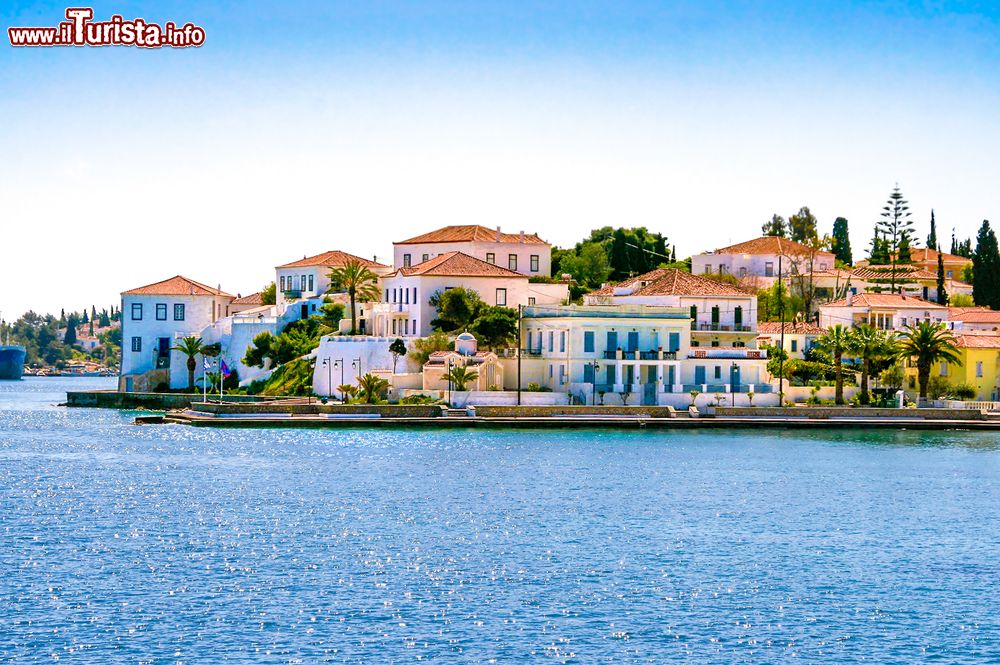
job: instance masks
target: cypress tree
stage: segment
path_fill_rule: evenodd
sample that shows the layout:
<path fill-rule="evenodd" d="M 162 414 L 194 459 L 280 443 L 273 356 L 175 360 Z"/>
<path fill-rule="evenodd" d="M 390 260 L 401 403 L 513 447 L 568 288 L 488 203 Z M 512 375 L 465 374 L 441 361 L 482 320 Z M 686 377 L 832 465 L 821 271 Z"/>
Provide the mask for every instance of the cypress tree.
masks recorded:
<path fill-rule="evenodd" d="M 931 249 L 939 250 L 936 232 L 936 224 L 934 211 L 932 208 L 930 223 L 930 232 L 927 238 L 927 247 Z"/>
<path fill-rule="evenodd" d="M 837 260 L 848 266 L 853 265 L 853 260 L 848 230 L 848 219 L 839 216 L 834 222 L 833 227 L 831 250 Z"/>
<path fill-rule="evenodd" d="M 75 315 L 71 315 L 67 321 L 67 325 L 63 343 L 69 346 L 74 346 L 77 342 L 76 327 L 78 322 Z"/>
<path fill-rule="evenodd" d="M 948 298 L 945 286 L 945 274 L 943 262 L 943 253 L 939 251 L 937 255 L 937 296 L 936 303 L 943 305 L 948 305 Z"/>
<path fill-rule="evenodd" d="M 82 314 L 81 323 L 86 324 L 89 322 L 88 314 L 86 310 L 87 309 L 84 309 Z"/>
<path fill-rule="evenodd" d="M 973 288 L 973 299 L 979 305 L 987 306 L 995 310 L 1000 308 L 1000 253 L 996 236 L 990 226 L 989 221 L 985 219 L 977 235 L 977 243 L 975 252 L 972 258 L 975 277 Z"/>
<path fill-rule="evenodd" d="M 896 261 L 897 264 L 912 264 L 912 259 L 909 236 L 905 233 L 899 242 Z"/>
<path fill-rule="evenodd" d="M 957 244 L 956 240 L 955 231 L 953 227 L 951 238 L 951 246 L 950 253 L 957 256 Z"/>

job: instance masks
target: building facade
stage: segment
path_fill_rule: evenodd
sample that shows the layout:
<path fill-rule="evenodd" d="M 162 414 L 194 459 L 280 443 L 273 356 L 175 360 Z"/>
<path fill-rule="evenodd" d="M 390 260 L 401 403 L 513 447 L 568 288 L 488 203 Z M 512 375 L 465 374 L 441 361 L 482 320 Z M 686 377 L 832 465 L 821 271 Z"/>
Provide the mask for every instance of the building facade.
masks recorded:
<path fill-rule="evenodd" d="M 529 276 L 551 276 L 551 246 L 536 234 L 516 233 L 503 233 L 499 227 L 493 230 L 477 225 L 459 225 L 446 227 L 402 241 L 394 243 L 394 255 L 393 260 L 395 269 L 408 269 L 442 254 L 460 252 L 490 264 Z"/>
<path fill-rule="evenodd" d="M 333 250 L 275 267 L 276 300 L 277 304 L 284 307 L 298 301 L 323 296 L 330 288 L 330 270 L 343 267 L 354 260 L 366 267 L 378 276 L 382 276 L 392 272 L 391 267 L 338 250 Z"/>
<path fill-rule="evenodd" d="M 814 250 L 803 244 L 782 237 L 766 236 L 692 256 L 692 273 L 697 275 L 710 274 L 728 274 L 740 278 L 757 277 L 762 285 L 770 285 L 777 277 L 780 269 L 783 277 L 796 274 L 835 268 L 835 257 L 831 252 Z"/>
<path fill-rule="evenodd" d="M 860 293 L 856 295 L 850 293 L 844 299 L 820 305 L 819 310 L 819 326 L 825 329 L 837 324 L 853 327 L 866 323 L 881 330 L 900 330 L 923 322 L 948 324 L 949 318 L 949 311 L 947 307 L 912 296 L 895 294 L 867 293 Z"/>

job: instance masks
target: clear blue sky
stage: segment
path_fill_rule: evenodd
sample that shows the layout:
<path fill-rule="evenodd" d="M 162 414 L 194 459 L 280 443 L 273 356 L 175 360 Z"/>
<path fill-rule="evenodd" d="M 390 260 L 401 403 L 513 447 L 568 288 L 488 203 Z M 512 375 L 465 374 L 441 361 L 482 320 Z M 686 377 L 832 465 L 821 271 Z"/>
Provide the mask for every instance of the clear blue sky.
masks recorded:
<path fill-rule="evenodd" d="M 0 248 L 0 311 L 9 319 L 30 308 L 42 311 L 111 305 L 120 291 L 179 273 L 246 294 L 273 279 L 273 265 L 334 248 L 391 260 L 391 242 L 444 224 L 471 223 L 537 232 L 555 244 L 571 244 L 599 225 L 643 225 L 665 234 L 686 255 L 752 237 L 769 216 L 811 206 L 826 233 L 837 215 L 849 218 L 856 257 L 862 257 L 883 200 L 897 181 L 909 199 L 922 239 L 933 206 L 944 235 L 972 236 L 984 217 L 1000 221 L 1000 177 L 1000 3 L 974 2 L 690 2 L 441 3 L 395 2 L 282 3 L 100 2 L 93 6 L 98 20 L 115 13 L 159 23 L 192 21 L 208 31 L 205 47 L 187 50 L 114 48 L 14 49 L 0 44 Z M 0 8 L 1 25 L 56 25 L 66 4 L 14 2 Z"/>

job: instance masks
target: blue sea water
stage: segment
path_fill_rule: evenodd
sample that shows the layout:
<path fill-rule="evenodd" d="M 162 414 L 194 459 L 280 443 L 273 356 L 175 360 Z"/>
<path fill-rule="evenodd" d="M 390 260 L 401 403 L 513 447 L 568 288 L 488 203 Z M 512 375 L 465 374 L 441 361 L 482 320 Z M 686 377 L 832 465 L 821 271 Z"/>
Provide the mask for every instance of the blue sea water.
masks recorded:
<path fill-rule="evenodd" d="M 964 432 L 600 431 L 215 430 L 173 426 L 133 426 L 131 413 L 58 407 L 66 391 L 110 385 L 107 380 L 37 378 L 0 384 L 0 661 L 26 663 L 412 662 L 450 659 L 465 662 L 996 662 L 1000 657 L 1000 442 L 993 434 Z"/>

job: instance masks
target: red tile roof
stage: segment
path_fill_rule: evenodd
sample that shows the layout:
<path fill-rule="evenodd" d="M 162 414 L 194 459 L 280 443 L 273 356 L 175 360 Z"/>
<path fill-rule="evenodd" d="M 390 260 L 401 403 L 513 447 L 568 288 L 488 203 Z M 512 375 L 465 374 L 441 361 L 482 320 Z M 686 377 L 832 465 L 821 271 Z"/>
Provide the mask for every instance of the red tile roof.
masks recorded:
<path fill-rule="evenodd" d="M 816 325 L 805 322 L 797 321 L 795 322 L 785 322 L 783 325 L 781 322 L 761 322 L 757 324 L 757 327 L 759 335 L 781 335 L 782 324 L 786 334 L 821 335 L 825 333 L 824 329 Z"/>
<path fill-rule="evenodd" d="M 949 318 L 954 321 L 958 321 L 970 323 L 996 323 L 1000 324 L 1000 311 L 995 311 L 988 308 L 980 308 L 949 308 Z"/>
<path fill-rule="evenodd" d="M 754 294 L 742 288 L 723 282 L 695 275 L 676 269 L 663 268 L 654 270 L 618 283 L 607 285 L 587 295 L 596 296 L 614 296 L 615 289 L 622 288 L 634 289 L 630 296 L 662 296 L 666 295 L 689 296 L 752 297 Z"/>
<path fill-rule="evenodd" d="M 233 300 L 231 304 L 236 305 L 262 305 L 262 292 L 258 292 L 247 296 L 239 297 Z"/>
<path fill-rule="evenodd" d="M 913 296 L 894 294 L 871 293 L 863 292 L 853 296 L 851 307 L 877 307 L 934 309 L 945 310 L 944 306 Z M 820 305 L 821 307 L 838 306 L 848 306 L 846 298 Z"/>
<path fill-rule="evenodd" d="M 974 331 L 964 331 L 955 334 L 954 340 L 957 347 L 962 348 L 975 348 L 1000 349 L 1000 336 L 994 331 L 979 331 L 979 335 Z"/>
<path fill-rule="evenodd" d="M 811 253 L 813 250 L 805 245 L 788 239 L 775 236 L 766 236 L 714 250 L 713 254 L 748 254 L 755 255 L 768 254 L 788 256 L 798 256 Z M 818 251 L 817 256 L 821 255 L 833 257 L 832 253 L 825 251 Z"/>
<path fill-rule="evenodd" d="M 499 241 L 505 243 L 521 243 L 521 234 L 502 233 L 495 229 L 490 229 L 480 225 L 452 225 L 402 241 L 393 242 L 397 245 L 403 244 L 466 242 L 496 242 L 499 233 Z M 536 234 L 524 234 L 524 243 L 531 244 L 548 244 Z"/>
<path fill-rule="evenodd" d="M 527 276 L 487 262 L 460 252 L 455 251 L 445 253 L 408 268 L 400 268 L 396 274 L 401 274 L 405 276 L 425 275 L 482 277 L 515 277 L 527 280 Z"/>
<path fill-rule="evenodd" d="M 938 254 L 936 250 L 928 248 L 911 248 L 910 252 L 911 258 L 914 262 L 923 262 L 932 261 L 936 263 Z M 947 253 L 942 253 L 942 263 L 962 263 L 960 264 L 972 263 L 972 259 Z"/>
<path fill-rule="evenodd" d="M 878 279 L 881 280 L 891 280 L 894 271 L 897 278 L 906 279 L 913 279 L 936 280 L 938 274 L 926 270 L 917 266 L 909 265 L 895 265 L 895 272 L 892 265 L 866 265 L 854 269 L 853 276 L 861 279 L 868 280 Z"/>
<path fill-rule="evenodd" d="M 343 267 L 352 261 L 356 261 L 369 268 L 386 268 L 388 266 L 341 251 L 337 250 L 333 250 L 311 257 L 305 257 L 300 260 L 277 266 L 277 268 L 286 268 L 309 267 L 319 266 L 322 267 Z"/>
<path fill-rule="evenodd" d="M 233 298 L 233 296 L 220 290 L 179 275 L 163 281 L 125 291 L 120 295 L 174 295 L 185 296 L 189 295 L 208 296 L 220 296 Z"/>

